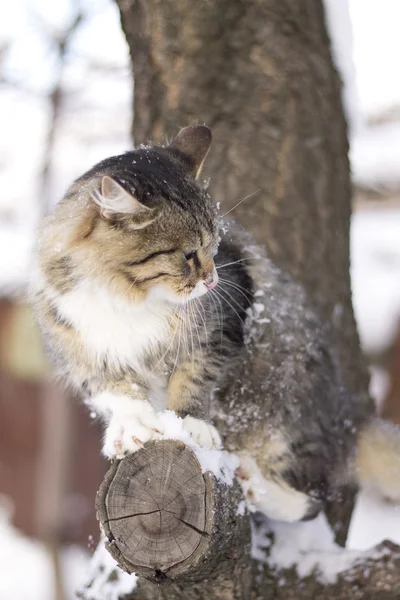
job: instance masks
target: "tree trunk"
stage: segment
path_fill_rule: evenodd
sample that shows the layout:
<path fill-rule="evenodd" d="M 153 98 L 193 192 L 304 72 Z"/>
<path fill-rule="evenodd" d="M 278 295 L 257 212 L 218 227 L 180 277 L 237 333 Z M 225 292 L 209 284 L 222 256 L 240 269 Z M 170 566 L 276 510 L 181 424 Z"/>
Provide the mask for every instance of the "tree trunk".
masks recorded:
<path fill-rule="evenodd" d="M 367 391 L 368 378 L 362 358 L 352 309 L 349 275 L 349 248 L 350 186 L 346 129 L 340 98 L 340 81 L 332 63 L 321 0 L 205 0 L 198 2 L 187 0 L 117 0 L 121 13 L 122 24 L 130 49 L 135 82 L 133 131 L 135 142 L 164 141 L 181 127 L 194 122 L 204 122 L 213 129 L 214 142 L 205 173 L 212 177 L 212 193 L 225 212 L 235 209 L 234 216 L 267 247 L 270 258 L 303 286 L 313 307 L 330 331 L 342 375 L 342 383 L 351 393 L 351 397 L 366 414 L 373 410 Z M 334 587 L 327 588 L 314 577 L 300 581 L 294 570 L 277 573 L 266 567 L 261 571 L 258 563 L 248 555 L 246 534 L 232 545 L 240 551 L 228 568 L 223 548 L 213 556 L 214 572 L 196 583 L 196 573 L 202 573 L 204 562 L 193 564 L 192 581 L 180 580 L 161 588 L 142 578 L 132 597 L 138 600 L 158 598 L 178 599 L 187 598 L 321 598 L 328 592 L 332 598 L 395 598 L 396 581 L 387 584 L 388 597 L 377 592 L 385 569 L 380 562 L 370 572 L 378 576 L 364 596 L 356 595 L 349 571 Z M 347 488 L 342 502 L 333 502 L 327 512 L 339 543 L 344 544 L 355 492 Z M 220 488 L 212 487 L 210 502 Z M 149 572 L 155 573 L 156 560 Z M 243 568 L 247 574 L 243 584 Z"/>
<path fill-rule="evenodd" d="M 367 376 L 361 355 L 351 302 L 349 275 L 349 228 L 351 192 L 346 127 L 341 102 L 341 83 L 332 62 L 321 0 L 217 0 L 192 1 L 188 0 L 117 0 L 121 13 L 122 24 L 130 50 L 135 81 L 133 135 L 136 144 L 159 140 L 163 142 L 181 127 L 194 122 L 204 122 L 213 129 L 213 146 L 205 167 L 205 174 L 211 177 L 213 197 L 228 211 L 241 199 L 254 194 L 234 210 L 234 216 L 266 246 L 272 261 L 304 285 L 310 297 L 326 321 L 331 323 L 347 386 L 363 402 L 371 407 L 367 392 Z"/>

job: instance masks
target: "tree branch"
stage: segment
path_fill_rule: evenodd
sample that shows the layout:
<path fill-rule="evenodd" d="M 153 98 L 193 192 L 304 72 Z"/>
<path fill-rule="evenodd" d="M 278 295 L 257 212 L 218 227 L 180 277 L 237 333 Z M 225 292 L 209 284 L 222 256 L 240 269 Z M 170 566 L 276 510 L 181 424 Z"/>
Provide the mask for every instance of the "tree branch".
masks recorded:
<path fill-rule="evenodd" d="M 242 497 L 240 486 L 236 483 L 230 486 L 219 481 L 209 472 L 204 473 L 193 451 L 180 441 L 164 440 L 147 444 L 145 449 L 114 463 L 107 474 L 98 492 L 96 506 L 101 527 L 108 541 L 107 548 L 122 569 L 129 573 L 134 572 L 154 583 L 162 583 L 175 581 L 196 582 L 203 580 L 222 561 L 226 563 L 225 570 L 232 571 L 231 556 L 245 555 L 249 545 L 250 533 L 248 520 L 238 512 L 238 504 Z"/>
<path fill-rule="evenodd" d="M 236 482 L 231 486 L 219 481 L 209 472 L 204 473 L 193 451 L 180 441 L 164 440 L 147 444 L 144 449 L 113 464 L 102 483 L 96 502 L 99 520 L 106 537 L 106 547 L 120 567 L 127 573 L 135 572 L 141 577 L 129 579 L 99 550 L 101 558 L 97 558 L 97 572 L 79 596 L 87 600 L 102 600 L 97 584 L 99 577 L 114 589 L 114 596 L 124 600 L 178 600 L 184 594 L 188 600 L 210 599 L 295 600 L 324 599 L 328 597 L 334 600 L 393 600 L 400 591 L 400 548 L 388 541 L 367 552 L 347 551 L 333 543 L 333 535 L 324 516 L 305 523 L 272 523 L 260 514 L 250 516 L 242 508 L 240 487 Z M 253 547 L 250 553 L 250 522 L 252 527 Z"/>

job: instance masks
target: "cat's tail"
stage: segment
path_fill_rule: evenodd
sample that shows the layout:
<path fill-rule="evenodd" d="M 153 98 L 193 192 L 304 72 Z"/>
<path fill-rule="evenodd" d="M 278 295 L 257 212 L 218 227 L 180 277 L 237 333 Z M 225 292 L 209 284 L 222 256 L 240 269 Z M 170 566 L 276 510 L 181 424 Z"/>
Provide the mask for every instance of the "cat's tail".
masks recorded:
<path fill-rule="evenodd" d="M 355 463 L 355 474 L 360 486 L 364 488 L 373 490 L 383 497 L 400 504 L 400 427 L 382 419 L 373 418 L 359 431 Z"/>

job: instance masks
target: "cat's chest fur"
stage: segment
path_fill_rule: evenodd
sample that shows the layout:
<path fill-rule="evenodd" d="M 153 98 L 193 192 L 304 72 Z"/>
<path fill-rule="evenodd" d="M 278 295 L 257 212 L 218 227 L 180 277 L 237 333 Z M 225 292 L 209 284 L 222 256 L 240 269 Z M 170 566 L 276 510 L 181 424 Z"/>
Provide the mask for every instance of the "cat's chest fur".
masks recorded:
<path fill-rule="evenodd" d="M 170 309 L 159 302 L 149 300 L 139 303 L 129 302 L 115 295 L 105 287 L 94 282 L 84 281 L 73 290 L 54 300 L 59 312 L 79 333 L 86 350 L 96 361 L 106 359 L 109 364 L 118 367 L 134 369 L 142 374 L 145 369 L 145 357 L 158 351 L 168 343 L 171 334 L 168 318 Z"/>

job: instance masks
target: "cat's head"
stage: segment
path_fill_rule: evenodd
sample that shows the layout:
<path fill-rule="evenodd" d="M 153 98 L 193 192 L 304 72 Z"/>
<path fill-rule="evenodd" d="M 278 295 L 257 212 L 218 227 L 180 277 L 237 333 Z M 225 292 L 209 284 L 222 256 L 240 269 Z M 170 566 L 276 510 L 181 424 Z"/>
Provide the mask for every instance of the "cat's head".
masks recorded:
<path fill-rule="evenodd" d="M 83 254 L 87 267 L 95 278 L 111 282 L 125 293 L 140 299 L 151 295 L 179 303 L 201 296 L 217 284 L 218 278 L 213 258 L 217 251 L 218 237 L 218 219 L 215 208 L 206 190 L 197 180 L 211 144 L 211 132 L 206 126 L 191 126 L 182 129 L 168 146 L 141 147 L 125 154 L 107 159 L 96 165 L 76 182 L 63 202 L 65 206 L 73 199 L 84 197 L 86 233 L 83 229 L 75 241 L 82 249 L 83 253 L 74 254 L 74 263 Z"/>

